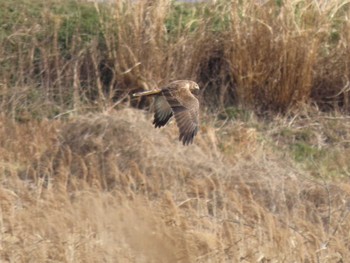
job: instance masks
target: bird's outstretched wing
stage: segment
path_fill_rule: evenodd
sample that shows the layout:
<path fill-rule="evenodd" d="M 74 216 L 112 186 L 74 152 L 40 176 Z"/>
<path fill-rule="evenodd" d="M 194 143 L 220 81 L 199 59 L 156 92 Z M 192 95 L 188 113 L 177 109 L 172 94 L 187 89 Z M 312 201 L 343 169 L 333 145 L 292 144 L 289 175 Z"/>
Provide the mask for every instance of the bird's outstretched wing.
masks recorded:
<path fill-rule="evenodd" d="M 169 120 L 173 115 L 173 113 L 172 109 L 164 96 L 160 95 L 155 97 L 155 110 L 153 124 L 154 124 L 156 128 L 164 126 Z"/>
<path fill-rule="evenodd" d="M 199 119 L 199 103 L 196 97 L 191 93 L 189 89 L 179 89 L 171 87 L 167 89 L 163 89 L 162 93 L 166 99 L 170 106 L 172 110 L 174 115 L 180 132 L 179 139 L 185 145 L 192 143 L 194 136 L 198 133 Z"/>

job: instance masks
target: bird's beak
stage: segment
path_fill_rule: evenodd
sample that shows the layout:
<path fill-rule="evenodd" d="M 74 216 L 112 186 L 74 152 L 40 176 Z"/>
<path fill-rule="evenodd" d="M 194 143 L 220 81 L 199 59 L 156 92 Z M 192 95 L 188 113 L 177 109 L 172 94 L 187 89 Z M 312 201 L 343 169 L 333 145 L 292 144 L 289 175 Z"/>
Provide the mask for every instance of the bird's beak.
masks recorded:
<path fill-rule="evenodd" d="M 200 91 L 199 87 L 197 85 L 193 90 L 192 88 L 192 93 L 196 95 L 199 95 Z"/>

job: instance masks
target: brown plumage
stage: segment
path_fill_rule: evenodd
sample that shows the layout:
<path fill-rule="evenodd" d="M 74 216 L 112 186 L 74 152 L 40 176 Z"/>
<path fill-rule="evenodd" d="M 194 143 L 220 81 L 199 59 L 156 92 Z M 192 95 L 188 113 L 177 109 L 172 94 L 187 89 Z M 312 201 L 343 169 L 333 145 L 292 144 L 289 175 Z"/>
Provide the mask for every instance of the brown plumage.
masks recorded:
<path fill-rule="evenodd" d="M 156 128 L 164 126 L 174 114 L 174 116 L 180 133 L 179 140 L 185 145 L 192 143 L 194 136 L 198 133 L 199 119 L 199 100 L 193 95 L 191 91 L 199 90 L 199 85 L 195 82 L 187 80 L 179 80 L 170 83 L 160 89 L 136 93 L 132 96 L 155 96 L 155 111 L 153 124 L 154 124 Z"/>

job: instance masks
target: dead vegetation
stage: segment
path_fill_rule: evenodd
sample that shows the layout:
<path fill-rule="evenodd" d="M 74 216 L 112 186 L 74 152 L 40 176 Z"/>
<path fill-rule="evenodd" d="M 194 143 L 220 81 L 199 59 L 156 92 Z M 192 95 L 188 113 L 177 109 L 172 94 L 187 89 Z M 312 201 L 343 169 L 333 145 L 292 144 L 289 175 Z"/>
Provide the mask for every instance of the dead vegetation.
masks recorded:
<path fill-rule="evenodd" d="M 0 3 L 0 212 L 0 262 L 322 262 L 345 262 L 349 257 L 349 173 L 350 119 L 341 113 L 349 111 L 349 63 L 348 49 L 349 32 L 348 1 L 215 1 L 196 5 L 165 0 L 151 1 L 118 1 L 110 5 L 61 0 L 39 1 L 15 0 Z M 175 79 L 191 79 L 200 82 L 202 103 L 201 129 L 192 147 L 183 147 L 178 141 L 176 125 L 171 124 L 165 129 L 153 129 L 149 113 L 126 106 L 146 107 L 150 102 L 129 100 L 129 91 L 149 89 Z"/>
<path fill-rule="evenodd" d="M 0 192 L 1 198 L 1 260 L 11 262 L 45 261 L 78 262 L 114 261 L 123 262 L 221 262 L 225 261 L 242 262 L 342 262 L 349 256 L 347 234 L 350 226 L 348 222 L 350 188 L 348 183 L 315 179 L 308 170 L 298 165 L 283 147 L 288 145 L 288 135 L 286 141 L 279 140 L 281 150 L 276 150 L 275 131 L 267 134 L 265 124 L 253 120 L 246 122 L 227 122 L 223 125 L 220 121 L 202 126 L 202 130 L 192 147 L 183 147 L 177 140 L 176 125 L 170 124 L 167 129 L 157 130 L 152 128 L 148 115 L 141 111 L 130 109 L 125 109 L 108 114 L 95 114 L 71 119 L 68 123 L 57 121 L 32 122 L 22 125 L 2 117 L 0 134 L 2 179 Z"/>
<path fill-rule="evenodd" d="M 241 105 L 262 113 L 269 111 L 285 112 L 304 103 L 315 102 L 322 110 L 337 109 L 348 111 L 348 96 L 349 62 L 348 56 L 349 22 L 347 18 L 349 3 L 345 1 L 255 1 L 221 1 L 192 4 L 166 0 L 152 1 L 136 1 L 124 0 L 109 4 L 102 4 L 80 1 L 36 1 L 16 0 L 15 9 L 11 3 L 1 3 L 1 23 L 7 26 L 1 28 L 0 62 L 2 69 L 0 73 L 0 111 L 9 113 L 16 119 L 52 117 L 69 110 L 84 112 L 88 110 L 106 110 L 117 101 L 128 101 L 128 93 L 138 90 L 151 89 L 175 79 L 191 79 L 200 83 L 207 107 L 212 109 Z M 129 101 L 134 106 L 145 106 L 145 102 Z"/>

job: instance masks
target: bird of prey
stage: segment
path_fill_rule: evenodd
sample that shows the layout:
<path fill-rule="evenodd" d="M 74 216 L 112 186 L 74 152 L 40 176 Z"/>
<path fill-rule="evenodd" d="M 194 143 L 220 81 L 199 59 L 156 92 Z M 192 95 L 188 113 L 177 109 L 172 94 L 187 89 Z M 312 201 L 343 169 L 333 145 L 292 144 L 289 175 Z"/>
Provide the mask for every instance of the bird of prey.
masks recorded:
<path fill-rule="evenodd" d="M 198 91 L 199 87 L 196 82 L 188 80 L 176 80 L 161 88 L 149 91 L 140 92 L 133 94 L 134 97 L 147 96 L 155 96 L 155 110 L 153 123 L 156 128 L 160 128 L 166 124 L 172 116 L 174 116 L 179 130 L 179 141 L 182 141 L 183 145 L 187 145 L 193 142 L 193 137 L 198 133 L 199 119 L 199 101 L 192 93 L 192 91 Z"/>

